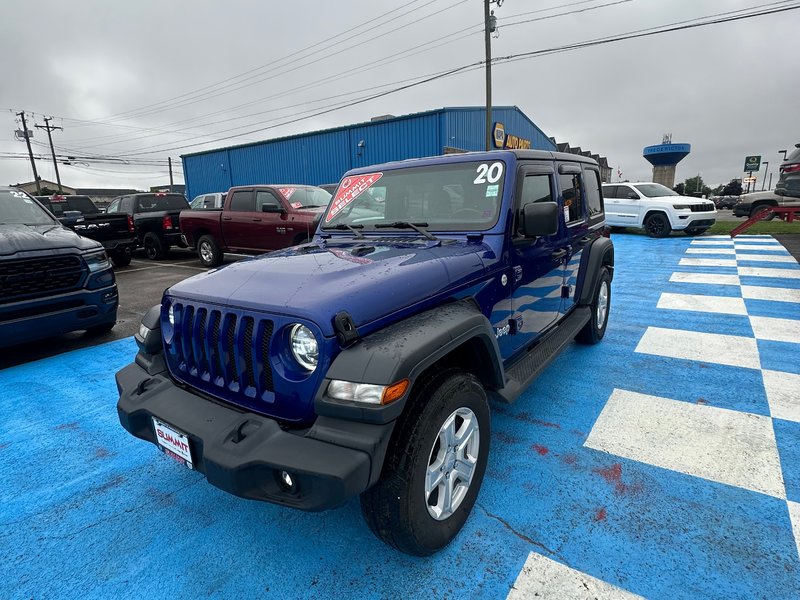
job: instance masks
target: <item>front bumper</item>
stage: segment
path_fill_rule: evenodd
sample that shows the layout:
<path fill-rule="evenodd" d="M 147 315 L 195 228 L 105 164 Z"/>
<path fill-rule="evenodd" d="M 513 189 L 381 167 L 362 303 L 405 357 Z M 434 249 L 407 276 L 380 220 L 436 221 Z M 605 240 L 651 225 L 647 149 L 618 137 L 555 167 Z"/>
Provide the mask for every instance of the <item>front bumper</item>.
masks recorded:
<path fill-rule="evenodd" d="M 80 289 L 76 291 L 46 297 L 0 305 L 0 348 L 7 347 L 98 326 L 116 320 L 118 304 L 118 287 L 114 284 L 94 290 Z"/>
<path fill-rule="evenodd" d="M 162 236 L 165 243 L 171 246 L 176 245 L 181 247 L 185 247 L 185 242 L 183 236 L 179 230 L 164 232 Z"/>
<path fill-rule="evenodd" d="M 176 385 L 166 372 L 150 375 L 137 361 L 115 374 L 120 397 L 117 407 L 120 423 L 131 435 L 156 444 L 153 416 L 188 435 L 193 465 L 216 487 L 240 497 L 271 502 L 309 511 L 319 511 L 339 506 L 374 482 L 374 474 L 379 473 L 385 448 L 394 424 L 379 426 L 320 418 L 311 429 L 300 432 L 285 430 L 275 420 L 213 401 Z M 282 470 L 288 472 L 296 483 L 293 489 L 287 489 L 279 483 Z M 357 447 L 342 446 L 343 441 Z"/>

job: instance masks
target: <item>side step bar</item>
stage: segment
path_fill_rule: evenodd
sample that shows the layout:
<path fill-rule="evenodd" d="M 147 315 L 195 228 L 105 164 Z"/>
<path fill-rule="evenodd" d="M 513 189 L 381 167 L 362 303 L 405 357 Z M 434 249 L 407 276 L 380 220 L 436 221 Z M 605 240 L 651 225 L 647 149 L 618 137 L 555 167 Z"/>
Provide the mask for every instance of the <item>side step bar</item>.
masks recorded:
<path fill-rule="evenodd" d="M 560 324 L 546 335 L 538 344 L 506 371 L 506 383 L 504 387 L 496 392 L 501 400 L 508 403 L 513 402 L 536 378 L 577 334 L 591 318 L 591 308 L 587 306 L 579 306 Z"/>

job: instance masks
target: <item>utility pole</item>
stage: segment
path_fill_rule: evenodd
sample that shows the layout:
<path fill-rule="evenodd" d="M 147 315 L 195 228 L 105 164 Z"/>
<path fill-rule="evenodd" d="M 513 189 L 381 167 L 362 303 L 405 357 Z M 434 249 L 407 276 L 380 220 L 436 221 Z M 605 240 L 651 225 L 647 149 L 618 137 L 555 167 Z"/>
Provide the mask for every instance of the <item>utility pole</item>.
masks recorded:
<path fill-rule="evenodd" d="M 763 161 L 762 163 L 765 167 L 764 174 L 764 178 L 762 182 L 762 191 L 764 191 L 766 183 L 769 162 L 767 161 Z"/>
<path fill-rule="evenodd" d="M 486 83 L 486 121 L 485 125 L 486 141 L 486 151 L 491 150 L 493 146 L 492 123 L 492 85 L 491 64 L 492 60 L 491 55 L 491 36 L 498 37 L 499 33 L 497 26 L 497 20 L 494 15 L 494 11 L 490 11 L 490 4 L 496 4 L 498 8 L 503 4 L 504 0 L 484 0 L 485 47 Z"/>
<path fill-rule="evenodd" d="M 491 55 L 490 6 L 491 0 L 484 0 L 485 39 L 486 77 L 486 113 L 485 118 L 486 152 L 492 149 L 492 107 L 491 86 L 492 82 L 491 71 Z"/>
<path fill-rule="evenodd" d="M 169 177 L 170 185 L 170 189 L 169 187 L 171 194 L 174 190 L 173 189 L 173 177 L 172 164 L 171 157 L 168 157 Z"/>
<path fill-rule="evenodd" d="M 41 188 L 39 178 L 34 159 L 30 142 L 30 137 L 25 118 L 25 111 L 16 114 L 21 118 L 23 128 L 23 132 L 25 139 L 36 184 L 37 194 L 41 196 Z"/>
<path fill-rule="evenodd" d="M 49 124 L 53 117 L 48 118 L 44 118 L 45 125 L 35 125 L 36 128 L 44 129 L 47 131 L 51 152 L 59 193 L 63 193 L 62 186 L 58 169 L 57 162 L 52 139 L 51 132 L 53 130 L 63 130 L 63 127 L 53 126 Z"/>

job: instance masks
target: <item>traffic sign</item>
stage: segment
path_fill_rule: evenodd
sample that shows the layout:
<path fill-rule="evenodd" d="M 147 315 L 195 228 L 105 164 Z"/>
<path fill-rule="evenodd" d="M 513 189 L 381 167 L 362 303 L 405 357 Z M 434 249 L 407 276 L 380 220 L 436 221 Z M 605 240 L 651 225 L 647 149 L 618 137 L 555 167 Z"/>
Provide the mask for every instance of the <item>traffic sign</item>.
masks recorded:
<path fill-rule="evenodd" d="M 745 161 L 744 170 L 745 172 L 754 171 L 758 171 L 760 167 L 761 159 L 761 155 L 757 155 L 753 156 L 746 156 Z"/>

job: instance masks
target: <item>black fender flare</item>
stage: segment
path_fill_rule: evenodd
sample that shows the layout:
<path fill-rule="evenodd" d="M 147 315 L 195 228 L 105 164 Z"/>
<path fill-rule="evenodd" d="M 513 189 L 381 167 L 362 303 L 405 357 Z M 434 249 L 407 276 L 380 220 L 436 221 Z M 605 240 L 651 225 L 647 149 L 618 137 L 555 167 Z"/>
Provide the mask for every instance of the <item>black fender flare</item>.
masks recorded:
<path fill-rule="evenodd" d="M 575 297 L 578 305 L 586 305 L 591 304 L 594 291 L 602 269 L 607 267 L 612 280 L 614 268 L 614 247 L 610 238 L 599 237 L 585 249 L 581 259 L 580 274 L 576 286 Z"/>
<path fill-rule="evenodd" d="M 502 359 L 493 328 L 488 320 L 470 299 L 437 307 L 409 317 L 364 337 L 338 354 L 328 370 L 315 398 L 315 409 L 318 415 L 381 424 L 397 419 L 401 415 L 416 380 L 426 369 L 457 349 L 469 351 L 465 356 L 476 356 L 476 364 L 470 365 L 487 389 L 501 389 L 505 383 Z M 380 385 L 390 385 L 408 378 L 410 385 L 402 398 L 385 406 L 370 405 L 333 399 L 327 396 L 328 383 L 332 379 Z"/>

